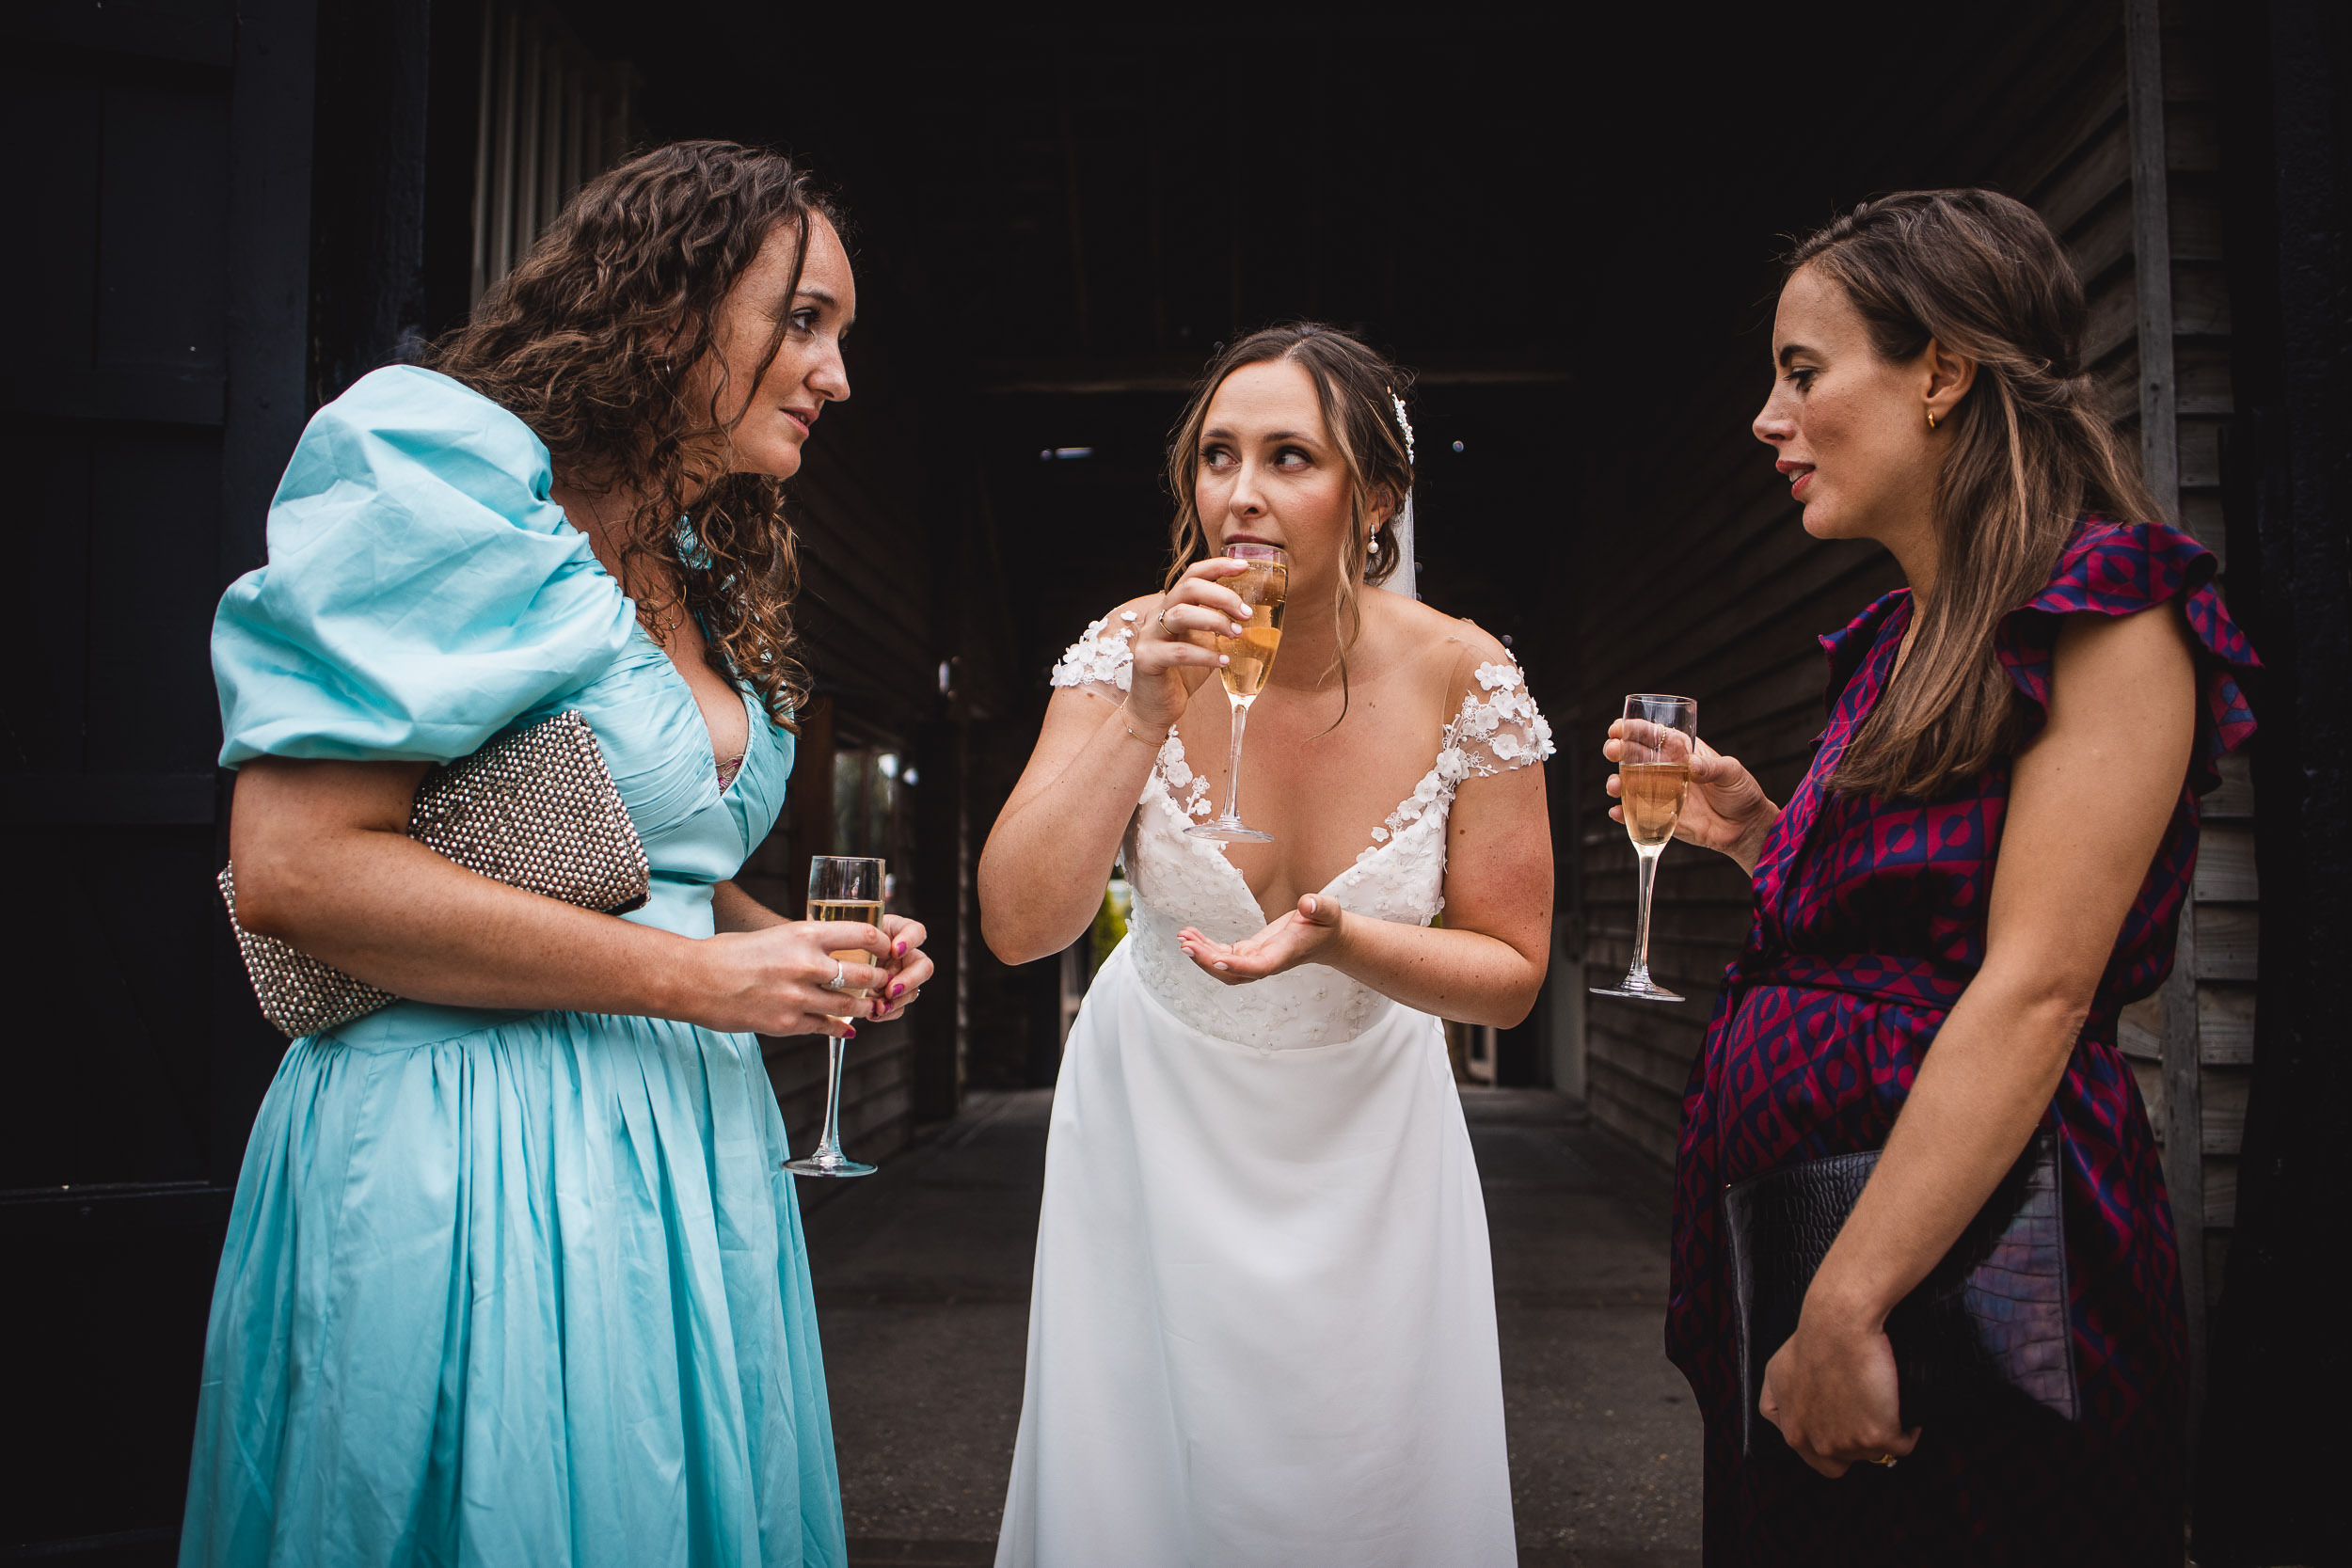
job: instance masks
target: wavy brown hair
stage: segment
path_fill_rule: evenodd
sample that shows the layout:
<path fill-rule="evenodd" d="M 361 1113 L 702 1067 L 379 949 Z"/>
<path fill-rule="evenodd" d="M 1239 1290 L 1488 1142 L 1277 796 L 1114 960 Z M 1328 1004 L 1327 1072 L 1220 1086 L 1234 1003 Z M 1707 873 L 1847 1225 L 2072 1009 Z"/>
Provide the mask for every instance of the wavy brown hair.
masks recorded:
<path fill-rule="evenodd" d="M 1896 680 L 1867 719 L 1831 781 L 1836 789 L 1884 798 L 1931 799 L 1975 777 L 2015 750 L 2023 733 L 2016 695 L 1994 653 L 1999 624 L 2044 587 L 2077 517 L 2087 511 L 2151 521 L 2162 516 L 2127 450 L 2096 403 L 2080 354 L 2087 309 L 2080 279 L 2047 225 L 2024 203 L 1987 190 L 1959 189 L 1895 194 L 1863 203 L 1802 242 L 1785 261 L 1787 276 L 1810 266 L 1840 285 L 1867 324 L 1875 354 L 1891 364 L 1915 360 L 1931 342 L 1977 363 L 1976 380 L 1944 422 L 1951 434 L 1932 499 L 1938 555 L 1934 591 L 1921 610 L 1913 648 Z"/>
<path fill-rule="evenodd" d="M 775 720 L 787 724 L 808 694 L 805 674 L 793 657 L 792 601 L 801 583 L 793 532 L 785 512 L 782 482 L 766 475 L 728 472 L 734 418 L 722 418 L 731 378 L 717 343 L 720 304 L 779 228 L 797 236 L 791 289 L 797 291 L 813 215 L 844 227 L 833 201 L 784 153 L 721 141 L 685 141 L 642 153 L 583 185 L 515 268 L 485 293 L 468 323 L 436 343 L 426 362 L 512 411 L 543 440 L 564 482 L 631 499 L 633 509 L 619 529 L 621 581 L 645 625 L 678 607 L 699 618 L 712 667 L 753 687 Z M 776 325 L 759 366 L 771 364 L 789 325 L 789 311 Z M 707 397 L 694 383 L 706 360 L 711 371 Z"/>
<path fill-rule="evenodd" d="M 1170 533 L 1171 562 L 1163 589 L 1173 586 L 1189 564 L 1208 551 L 1208 534 L 1198 509 L 1195 486 L 1206 414 L 1216 393 L 1233 372 L 1251 364 L 1281 361 L 1297 364 L 1315 386 L 1319 409 L 1351 479 L 1351 523 L 1334 604 L 1339 629 L 1338 665 L 1343 684 L 1343 719 L 1347 708 L 1345 653 L 1361 627 L 1357 594 L 1361 586 L 1380 584 L 1394 573 L 1401 560 L 1393 528 L 1373 531 L 1374 514 L 1383 510 L 1391 524 L 1399 515 L 1413 483 L 1413 465 L 1392 400 L 1409 400 L 1412 374 L 1342 328 L 1300 321 L 1263 329 L 1226 347 L 1211 361 L 1177 424 L 1168 450 L 1166 477 L 1175 506 Z"/>

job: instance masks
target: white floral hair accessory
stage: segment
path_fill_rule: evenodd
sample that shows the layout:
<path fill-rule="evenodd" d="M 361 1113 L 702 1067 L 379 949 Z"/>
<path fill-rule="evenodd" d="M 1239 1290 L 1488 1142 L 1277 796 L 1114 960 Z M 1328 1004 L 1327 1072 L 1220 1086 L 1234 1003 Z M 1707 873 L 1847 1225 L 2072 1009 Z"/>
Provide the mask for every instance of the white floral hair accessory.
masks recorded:
<path fill-rule="evenodd" d="M 1415 514 L 1413 495 L 1408 488 L 1401 514 L 1392 531 L 1392 539 L 1399 555 L 1398 565 L 1384 586 L 1407 597 L 1418 599 L 1417 575 L 1418 563 L 1415 558 Z M 1394 415 L 1407 449 L 1408 467 L 1416 462 L 1415 435 L 1403 399 L 1391 388 L 1389 391 Z"/>
<path fill-rule="evenodd" d="M 1407 449 L 1408 466 L 1414 463 L 1416 451 L 1414 431 L 1407 416 L 1406 405 L 1402 398 L 1390 388 L 1389 391 L 1396 421 L 1399 426 Z"/>

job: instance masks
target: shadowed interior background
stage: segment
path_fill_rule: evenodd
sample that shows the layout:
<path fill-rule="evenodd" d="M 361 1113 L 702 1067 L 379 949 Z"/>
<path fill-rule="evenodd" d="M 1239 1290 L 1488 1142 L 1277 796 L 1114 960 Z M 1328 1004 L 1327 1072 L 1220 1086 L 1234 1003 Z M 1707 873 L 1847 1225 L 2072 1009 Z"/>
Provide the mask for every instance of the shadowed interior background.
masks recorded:
<path fill-rule="evenodd" d="M 90 1561 L 164 1561 L 177 1517 L 205 1300 L 246 1125 L 281 1047 L 256 1017 L 209 887 L 226 841 L 204 638 L 220 587 L 260 561 L 265 502 L 308 410 L 457 322 L 580 182 L 644 140 L 706 135 L 776 143 L 808 158 L 853 214 L 862 315 L 848 354 L 856 397 L 825 417 L 794 495 L 810 578 L 803 623 L 818 691 L 787 813 L 745 880 L 789 910 L 811 852 L 887 853 L 900 907 L 930 924 L 942 975 L 911 1022 L 860 1035 L 844 1128 L 857 1152 L 885 1155 L 977 1088 L 1050 1084 L 1084 954 L 1010 970 L 988 957 L 974 922 L 969 867 L 1035 734 L 1052 660 L 1095 614 L 1158 580 L 1167 550 L 1162 445 L 1185 390 L 1216 344 L 1270 321 L 1311 315 L 1358 330 L 1416 369 L 1423 595 L 1512 641 L 1563 746 L 1549 770 L 1561 875 L 1552 979 L 1534 1018 L 1495 1043 L 1493 1074 L 1589 1097 L 1597 1121 L 1662 1160 L 1720 971 L 1746 928 L 1746 890 L 1727 863 L 1677 847 L 1661 872 L 1657 969 L 1692 1000 L 1676 1009 L 1585 998 L 1629 953 L 1632 853 L 1600 812 L 1598 735 L 1627 689 L 1689 692 L 1707 736 L 1785 792 L 1808 760 L 1823 673 L 1814 641 L 1896 580 L 1874 546 L 1809 543 L 1748 421 L 1764 396 L 1774 257 L 1791 238 L 1874 190 L 1987 182 L 2033 202 L 2068 240 L 2090 286 L 2099 384 L 2190 529 L 2225 557 L 2229 597 L 2271 665 L 2256 752 L 2214 800 L 2180 976 L 2128 1024 L 2212 1349 L 2201 1559 L 2256 1563 L 2318 1551 L 2317 1386 L 2344 1387 L 2340 1341 L 2293 1332 L 2333 1221 L 2316 1205 L 2341 1060 L 2328 962 L 2344 948 L 2346 388 L 2344 16 L 2312 0 L 2144 0 L 1724 14 L 1591 7 L 1484 16 L 1397 7 L 1237 9 L 1165 19 L 995 10 L 962 22 L 709 0 L 39 0 L 6 22 L 5 106 L 40 240 L 0 256 L 24 321 L 5 438 L 38 542 L 4 787 L 9 847 L 53 912 L 8 953 L 20 1032 L 0 1147 L 0 1228 L 23 1279 L 27 1369 L 6 1539 Z M 819 1051 L 770 1041 L 770 1069 L 796 1135 L 816 1122 Z"/>

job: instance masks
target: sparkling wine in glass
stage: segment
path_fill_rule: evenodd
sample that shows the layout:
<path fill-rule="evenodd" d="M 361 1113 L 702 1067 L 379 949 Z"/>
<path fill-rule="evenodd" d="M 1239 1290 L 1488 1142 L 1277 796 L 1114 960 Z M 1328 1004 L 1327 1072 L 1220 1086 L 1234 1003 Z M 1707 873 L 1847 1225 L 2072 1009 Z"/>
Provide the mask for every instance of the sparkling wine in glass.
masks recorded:
<path fill-rule="evenodd" d="M 1686 800 L 1696 737 L 1694 700 L 1661 694 L 1632 694 L 1626 698 L 1620 742 L 1624 752 L 1618 764 L 1621 815 L 1638 859 L 1636 933 L 1631 963 L 1627 976 L 1613 988 L 1591 987 L 1593 994 L 1677 1003 L 1685 998 L 1654 983 L 1648 972 L 1648 949 L 1653 887 L 1658 859 L 1674 832 Z"/>
<path fill-rule="evenodd" d="M 1280 548 L 1257 543 L 1227 546 L 1223 556 L 1249 563 L 1248 571 L 1219 579 L 1251 608 L 1240 637 L 1216 636 L 1215 649 L 1229 660 L 1219 671 L 1232 705 L 1232 736 L 1224 813 L 1219 817 L 1186 829 L 1192 836 L 1225 842 L 1271 842 L 1271 834 L 1245 826 L 1237 815 L 1238 771 L 1248 711 L 1267 680 L 1279 646 L 1287 586 L 1287 558 Z"/>
<path fill-rule="evenodd" d="M 879 926 L 883 912 L 884 862 L 876 858 L 820 856 L 812 857 L 806 915 L 813 922 L 854 922 Z M 847 1158 L 839 1141 L 839 1110 L 846 1040 L 838 1037 L 829 1037 L 829 1077 L 821 1139 L 806 1157 L 787 1161 L 783 1168 L 803 1176 L 843 1178 L 871 1175 L 877 1167 Z M 883 957 L 858 947 L 833 951 L 830 956 L 847 964 L 877 965 Z M 864 987 L 842 990 L 844 999 L 863 999 L 870 994 Z"/>

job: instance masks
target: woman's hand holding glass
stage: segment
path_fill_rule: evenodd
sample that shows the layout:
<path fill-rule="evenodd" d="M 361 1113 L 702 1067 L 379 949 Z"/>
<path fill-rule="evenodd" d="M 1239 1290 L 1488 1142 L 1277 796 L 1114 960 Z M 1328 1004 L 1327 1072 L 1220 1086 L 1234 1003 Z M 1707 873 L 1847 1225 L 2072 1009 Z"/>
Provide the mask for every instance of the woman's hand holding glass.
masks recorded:
<path fill-rule="evenodd" d="M 1690 787 L 1673 833 L 1675 838 L 1725 854 L 1752 873 L 1764 839 L 1781 811 L 1765 794 L 1753 775 L 1735 758 L 1717 752 L 1703 741 L 1693 739 L 1690 761 Z M 1628 750 L 1628 720 L 1613 721 L 1601 752 L 1613 764 L 1624 762 Z M 1604 785 L 1613 800 L 1621 796 L 1622 778 L 1612 772 Z M 1611 820 L 1624 822 L 1621 806 L 1610 807 Z"/>
<path fill-rule="evenodd" d="M 1134 734 L 1155 742 L 1181 719 L 1194 691 L 1226 662 L 1211 644 L 1214 636 L 1237 636 L 1252 614 L 1248 604 L 1220 579 L 1247 573 L 1250 562 L 1220 556 L 1194 562 L 1160 600 L 1157 613 L 1146 615 L 1136 627 L 1130 690 L 1123 710 Z"/>
<path fill-rule="evenodd" d="M 908 917 L 885 913 L 881 927 L 891 942 L 889 960 L 882 966 L 891 976 L 887 986 L 874 992 L 870 1000 L 875 1010 L 872 1015 L 876 1022 L 888 1022 L 900 1016 L 919 996 L 922 985 L 934 974 L 934 964 L 920 949 L 929 936 L 925 926 Z"/>
<path fill-rule="evenodd" d="M 880 927 L 857 922 L 786 922 L 756 930 L 723 933 L 695 943 L 696 961 L 677 1006 L 665 1014 L 720 1032 L 854 1037 L 854 1022 L 839 1016 L 852 1008 L 868 1019 L 893 1019 L 912 1002 L 934 968 L 919 948 L 928 934 L 918 922 L 885 914 Z M 850 948 L 889 955 L 881 965 L 837 962 L 831 953 Z M 842 978 L 838 990 L 831 986 L 837 969 Z M 865 990 L 863 999 L 843 994 Z"/>

